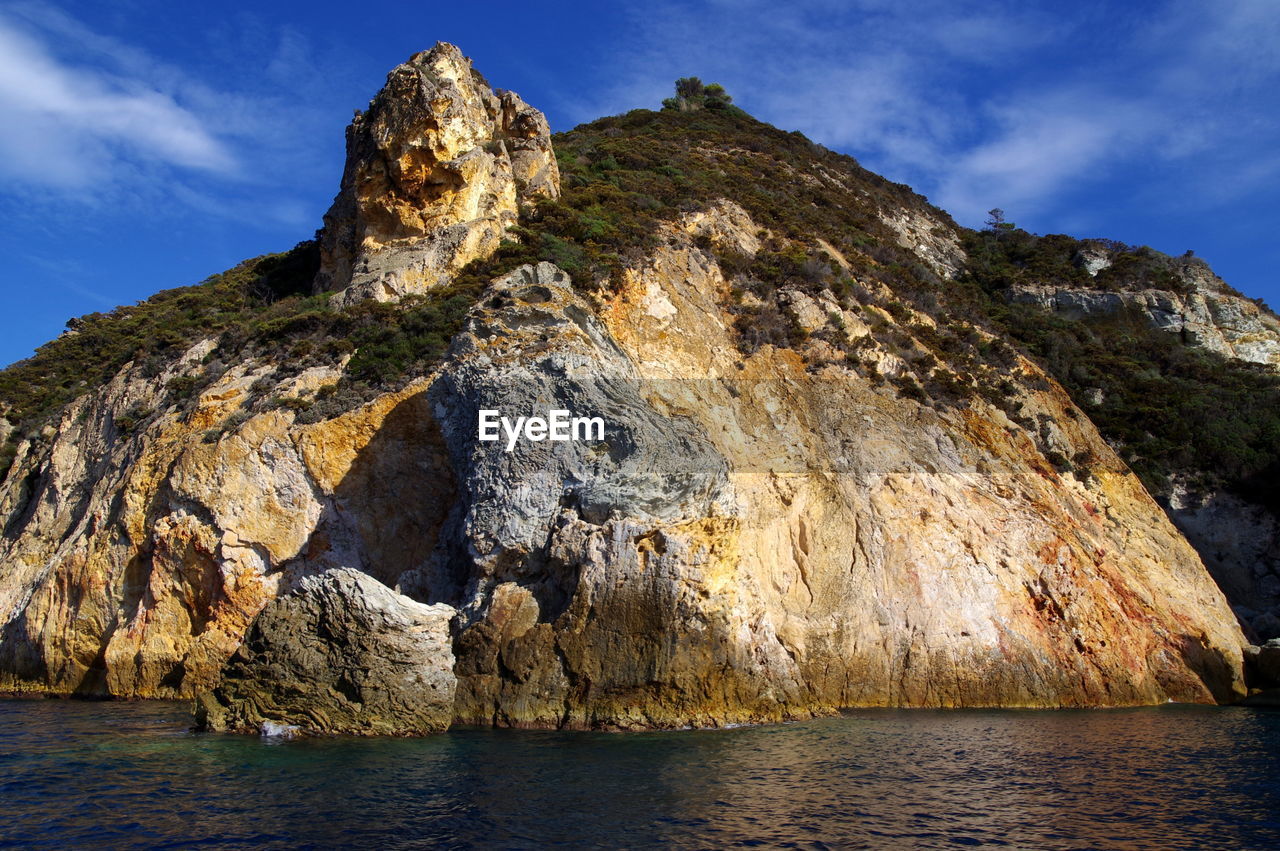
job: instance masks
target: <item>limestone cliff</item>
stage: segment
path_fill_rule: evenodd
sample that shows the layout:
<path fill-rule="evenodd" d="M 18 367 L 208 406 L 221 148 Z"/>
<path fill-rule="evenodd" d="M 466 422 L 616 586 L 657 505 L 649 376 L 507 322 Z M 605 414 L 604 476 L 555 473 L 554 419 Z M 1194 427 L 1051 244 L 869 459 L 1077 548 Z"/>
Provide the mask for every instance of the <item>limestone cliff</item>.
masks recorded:
<path fill-rule="evenodd" d="M 15 608 L 3 644 L 8 687 L 177 697 L 209 687 L 262 605 L 306 576 L 339 565 L 356 566 L 425 600 L 455 605 L 459 719 L 524 725 L 661 726 L 786 718 L 847 705 L 1102 705 L 1228 698 L 1239 691 L 1240 637 L 1224 601 L 1191 549 L 1061 392 L 1024 390 L 1026 401 L 1060 425 L 1060 444 L 1098 459 L 1078 477 L 1057 474 L 1029 435 L 994 408 L 939 413 L 832 367 L 813 376 L 798 356 L 768 348 L 737 365 L 717 296 L 726 283 L 715 262 L 674 231 L 673 244 L 630 273 L 630 286 L 599 320 L 553 266 L 532 267 L 495 284 L 436 375 L 329 422 L 299 426 L 285 410 L 259 414 L 211 444 L 202 429 L 240 401 L 251 376 L 230 374 L 210 389 L 187 424 L 165 418 L 116 449 L 123 479 L 107 478 L 96 497 L 58 484 L 92 479 L 78 451 L 103 420 L 71 409 L 47 467 L 29 466 L 46 483 L 12 554 L 28 558 L 28 571 L 6 575 L 6 600 Z M 598 411 L 614 426 L 606 446 L 522 444 L 512 453 L 474 441 L 476 408 L 545 404 Z M 88 404 L 119 405 L 129 396 L 125 381 Z"/>
<path fill-rule="evenodd" d="M 1013 287 L 1010 294 L 1016 300 L 1032 303 L 1067 318 L 1110 317 L 1127 313 L 1144 317 L 1151 326 L 1178 335 L 1183 342 L 1224 356 L 1248 362 L 1280 367 L 1280 320 L 1274 313 L 1235 291 L 1211 271 L 1202 260 L 1183 258 L 1176 262 L 1177 290 L 1144 287 L 1139 289 L 1115 291 L 1046 283 Z M 1094 251 L 1083 262 L 1091 275 L 1110 266 L 1109 252 Z"/>
<path fill-rule="evenodd" d="M 341 299 L 393 298 L 437 285 L 477 257 L 491 254 L 516 220 L 521 205 L 559 194 L 559 176 L 545 117 L 510 91 L 495 92 L 456 47 L 443 43 L 395 68 L 388 76 L 386 85 L 347 129 L 347 163 L 339 192 L 327 214 L 321 240 L 322 265 L 315 283 L 317 291 L 342 291 Z"/>
<path fill-rule="evenodd" d="M 496 286 L 499 294 L 456 345 L 452 377 L 436 392 L 463 493 L 448 539 L 462 543 L 428 564 L 424 595 L 459 603 L 459 715 L 468 720 L 526 725 L 640 726 L 776 719 L 847 705 L 1094 705 L 1225 698 L 1239 688 L 1234 671 L 1238 633 L 1219 592 L 1175 529 L 1059 390 L 1026 391 L 1025 402 L 1064 426 L 1056 440 L 1097 460 L 1078 476 L 1059 476 L 1025 433 L 992 407 L 942 414 L 874 389 L 839 365 L 811 372 L 800 357 L 769 349 L 738 363 L 722 307 L 727 282 L 716 264 L 673 231 L 668 246 L 629 274 L 629 285 L 597 323 L 553 268 L 543 267 Z M 572 446 L 558 455 L 545 443 L 508 455 L 479 450 L 469 434 L 475 408 L 544 400 L 600 412 L 617 427 L 603 455 Z M 1024 361 L 1021 380 L 1031 384 L 1040 373 Z M 636 394 L 664 419 L 638 411 Z"/>
<path fill-rule="evenodd" d="M 996 391 L 938 355 L 961 338 L 976 352 L 1000 349 L 993 332 L 963 320 L 952 325 L 893 299 L 909 255 L 930 282 L 957 275 L 963 262 L 959 230 L 943 214 L 853 171 L 812 170 L 802 190 L 842 192 L 870 234 L 837 246 L 831 233 L 808 245 L 729 197 L 659 219 L 628 252 L 604 258 L 614 275 L 606 287 L 581 270 L 591 242 L 543 238 L 571 269 L 540 261 L 493 275 L 479 290 L 442 358 L 419 375 L 318 418 L 301 415 L 342 394 L 363 348 L 284 375 L 266 355 L 220 364 L 220 340 L 197 341 L 161 369 L 136 361 L 62 410 L 47 433 L 24 440 L 0 491 L 6 527 L 0 546 L 0 690 L 201 698 L 208 726 L 244 730 L 267 722 L 354 733 L 428 731 L 451 721 L 588 728 L 674 727 L 802 717 L 846 706 L 1095 706 L 1232 700 L 1243 695 L 1241 630 L 1199 557 L 1073 401 L 1032 362 L 1009 351 Z M 321 289 L 342 291 L 336 310 L 437 286 L 469 259 L 491 254 L 523 200 L 557 193 L 542 119 L 512 95 L 492 96 L 454 47 L 441 46 L 402 65 L 348 135 L 350 160 L 322 239 Z M 603 440 L 480 442 L 479 410 L 529 417 L 556 408 L 603 419 Z M 313 312 L 269 327 L 278 335 L 321 321 Z M 200 389 L 180 403 L 166 389 L 182 378 Z M 786 269 L 777 288 L 752 278 L 756 269 Z M 725 149 L 679 143 L 718 164 Z M 923 385 L 951 388 L 932 400 Z M 632 198 L 639 211 L 662 202 Z"/>

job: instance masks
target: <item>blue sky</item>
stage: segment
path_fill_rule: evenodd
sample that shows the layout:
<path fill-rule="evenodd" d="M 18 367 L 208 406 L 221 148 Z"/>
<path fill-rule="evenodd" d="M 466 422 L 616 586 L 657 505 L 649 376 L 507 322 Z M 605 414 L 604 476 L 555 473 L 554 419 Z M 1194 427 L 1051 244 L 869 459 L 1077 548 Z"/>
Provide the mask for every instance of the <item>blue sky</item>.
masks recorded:
<path fill-rule="evenodd" d="M 18 359 L 60 332 L 69 317 L 139 300 L 160 289 L 193 283 L 253 255 L 284 249 L 312 235 L 338 186 L 343 159 L 343 127 L 376 91 L 392 66 L 441 39 L 459 44 L 495 86 L 513 89 L 547 114 L 554 130 L 636 107 L 656 107 L 679 75 L 721 81 L 747 111 L 785 129 L 796 129 L 927 195 L 963 223 L 978 226 L 993 205 L 1031 231 L 1109 237 L 1178 254 L 1192 248 L 1238 289 L 1280 306 L 1280 6 L 1276 0 L 1148 0 L 1144 2 L 1005 2 L 1001 0 L 802 0 L 782 6 L 753 0 L 465 3 L 311 2 L 195 4 L 131 0 L 108 3 L 0 2 L 0 278 L 6 309 L 0 316 L 0 364 Z"/>

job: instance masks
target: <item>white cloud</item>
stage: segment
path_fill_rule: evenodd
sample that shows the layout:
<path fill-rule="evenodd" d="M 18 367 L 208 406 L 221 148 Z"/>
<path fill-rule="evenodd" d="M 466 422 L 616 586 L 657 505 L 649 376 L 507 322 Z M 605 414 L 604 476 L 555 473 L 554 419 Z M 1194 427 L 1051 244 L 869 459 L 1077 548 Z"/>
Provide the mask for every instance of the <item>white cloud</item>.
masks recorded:
<path fill-rule="evenodd" d="M 1148 144 L 1169 131 L 1161 117 L 1149 115 L 1142 104 L 1107 100 L 1105 96 L 1087 92 L 1061 92 L 1050 97 L 1022 98 L 993 111 L 995 124 L 983 141 L 959 152 L 944 167 L 933 170 L 938 203 L 962 221 L 978 222 L 992 206 L 1036 212 L 1071 182 L 1100 179 L 1118 153 Z"/>
<path fill-rule="evenodd" d="M 613 65 L 617 86 L 593 101 L 571 105 L 581 119 L 658 102 L 676 75 L 694 74 L 720 81 L 756 116 L 857 156 L 865 165 L 925 192 L 968 224 L 977 224 L 991 206 L 1003 206 L 1020 219 L 1041 220 L 1070 214 L 1070 197 L 1124 173 L 1160 171 L 1149 190 L 1153 203 L 1171 203 L 1194 184 L 1213 185 L 1206 202 L 1276 184 L 1258 182 L 1280 141 L 1280 117 L 1273 117 L 1280 62 L 1280 19 L 1273 0 L 1167 0 L 1141 11 L 1082 3 L 1066 12 L 1053 3 L 1004 0 L 919 0 L 915 2 L 803 0 L 781 5 L 752 0 L 714 0 L 701 4 L 653 0 L 633 6 L 628 53 Z"/>
<path fill-rule="evenodd" d="M 310 42 L 290 26 L 273 26 L 250 14 L 228 16 L 224 29 L 193 32 L 171 52 L 191 58 L 180 68 L 127 41 L 91 29 L 54 6 L 40 0 L 0 2 L 0 183 L 0 211 L 9 216 L 33 209 L 45 220 L 79 228 L 87 227 L 86 209 L 103 216 L 138 215 L 154 218 L 197 216 L 237 222 L 249 227 L 305 234 L 317 225 L 341 173 L 341 123 L 349 113 L 356 76 L 328 55 L 318 56 Z"/>
<path fill-rule="evenodd" d="M 151 87 L 145 80 L 116 77 L 96 67 L 71 65 L 57 61 L 36 38 L 20 30 L 7 20 L 0 17 L 0 107 L 7 117 L 0 125 L 0 172 L 10 181 L 63 188 L 78 188 L 111 178 L 122 160 L 151 160 L 183 168 L 226 174 L 234 172 L 237 162 L 227 146 L 207 129 L 204 121 L 169 96 Z"/>

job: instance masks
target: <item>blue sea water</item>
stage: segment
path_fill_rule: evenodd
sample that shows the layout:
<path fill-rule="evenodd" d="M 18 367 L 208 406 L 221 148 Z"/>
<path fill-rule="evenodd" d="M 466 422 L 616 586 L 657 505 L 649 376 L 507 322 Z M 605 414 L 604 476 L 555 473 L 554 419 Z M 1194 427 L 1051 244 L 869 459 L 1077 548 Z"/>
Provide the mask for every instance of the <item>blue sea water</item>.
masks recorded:
<path fill-rule="evenodd" d="M 1266 710 L 1174 706 L 1109 711 L 860 711 L 812 722 L 722 730 L 622 734 L 462 730 L 422 739 L 276 741 L 189 732 L 186 707 L 177 704 L 0 700 L 0 847 L 315 847 L 423 848 L 644 847 L 948 848 L 973 845 L 1025 848 L 1280 848 L 1280 713 Z"/>

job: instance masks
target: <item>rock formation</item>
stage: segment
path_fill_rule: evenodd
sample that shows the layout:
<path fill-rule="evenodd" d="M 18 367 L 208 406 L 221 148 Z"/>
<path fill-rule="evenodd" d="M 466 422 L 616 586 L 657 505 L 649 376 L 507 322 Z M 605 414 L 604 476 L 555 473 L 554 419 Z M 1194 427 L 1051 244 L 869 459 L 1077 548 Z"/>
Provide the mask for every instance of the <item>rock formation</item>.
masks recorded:
<path fill-rule="evenodd" d="M 1082 705 L 1224 698 L 1240 689 L 1233 661 L 1240 639 L 1220 596 L 1190 549 L 1088 424 L 1065 413 L 1071 404 L 1060 392 L 1028 393 L 1027 402 L 1068 427 L 1060 437 L 1070 451 L 1090 450 L 1098 460 L 1087 475 L 1061 477 L 992 409 L 938 416 L 913 402 L 887 400 L 837 368 L 811 376 L 798 357 L 760 352 L 740 368 L 716 299 L 727 283 L 710 259 L 673 231 L 600 324 L 546 266 L 498 299 L 482 299 L 481 320 L 457 341 L 446 375 L 484 375 L 484 384 L 436 386 L 460 486 L 463 551 L 487 553 L 484 560 L 445 558 L 466 583 L 428 588 L 429 598 L 457 599 L 465 616 L 459 638 L 459 714 L 468 720 L 535 725 L 661 726 L 780 718 L 843 705 Z M 665 517 L 632 496 L 605 502 L 577 498 L 583 479 L 574 457 L 548 458 L 548 444 L 523 444 L 512 457 L 477 450 L 469 434 L 471 406 L 488 406 L 512 389 L 545 386 L 551 376 L 557 402 L 583 405 L 616 425 L 605 461 L 584 484 L 610 483 L 631 464 L 650 473 L 645 493 L 666 509 Z M 641 394 L 668 422 L 639 415 L 625 392 L 637 383 Z M 733 237 L 748 241 L 758 229 L 747 220 Z M 476 510 L 494 499 L 521 512 Z M 620 371 L 617 348 L 633 366 Z M 1026 384 L 1039 373 L 1024 362 Z"/>
<path fill-rule="evenodd" d="M 303 580 L 298 589 L 276 600 L 258 616 L 239 650 L 229 659 L 221 686 L 202 695 L 196 720 L 203 729 L 258 732 L 268 724 L 305 733 L 342 733 L 364 735 L 413 735 L 445 730 L 453 721 L 456 684 L 449 622 L 455 611 L 446 605 L 426 606 L 395 593 L 365 573 L 342 568 Z"/>
<path fill-rule="evenodd" d="M 1280 371 L 1280 319 L 1263 305 L 1240 295 L 1212 272 L 1204 262 L 1192 257 L 1170 258 L 1147 251 L 1147 257 L 1157 257 L 1172 271 L 1172 280 L 1162 289 L 1121 280 L 1119 288 L 1104 289 L 1061 283 L 1017 284 L 1006 293 L 1012 301 L 1034 305 L 1063 318 L 1088 323 L 1134 318 L 1171 335 L 1170 344 L 1199 348 L 1218 356 Z M 1222 488 L 1188 487 L 1186 480 L 1195 478 L 1175 470 L 1155 494 L 1168 514 L 1199 552 L 1211 574 L 1227 594 L 1241 620 L 1262 641 L 1280 635 L 1280 521 L 1273 508 Z M 1111 267 L 1117 253 L 1096 245 L 1077 254 L 1077 265 L 1093 277 Z M 1088 401 L 1096 408 L 1106 400 L 1098 389 Z"/>
<path fill-rule="evenodd" d="M 521 206 L 541 197 L 559 195 L 559 176 L 545 117 L 510 91 L 495 92 L 456 47 L 442 43 L 392 70 L 383 89 L 347 129 L 347 162 L 339 192 L 326 216 L 320 240 L 322 264 L 315 283 L 316 291 L 341 291 L 340 301 L 347 303 L 364 298 L 391 299 L 438 285 L 473 259 L 491 254 L 515 222 Z"/>
<path fill-rule="evenodd" d="M 48 441 L 25 441 L 0 491 L 7 527 L 0 545 L 0 689 L 199 699 L 209 727 L 408 734 L 454 721 L 573 728 L 675 727 L 803 717 L 847 706 L 1092 706 L 1227 701 L 1243 696 L 1241 630 L 1196 553 L 1063 390 L 1030 361 L 1014 357 L 1004 388 L 1021 417 L 983 398 L 936 406 L 870 379 L 828 341 L 863 342 L 880 375 L 904 374 L 933 318 L 910 310 L 850 309 L 827 294 L 783 286 L 777 298 L 804 332 L 802 346 L 739 348 L 726 258 L 755 256 L 769 230 L 729 198 L 662 223 L 648 248 L 625 261 L 616 290 L 588 295 L 554 264 L 527 265 L 490 282 L 432 372 L 330 418 L 304 423 L 289 405 L 252 407 L 256 398 L 315 400 L 336 388 L 346 360 L 283 377 L 252 358 L 209 374 L 217 341 L 200 341 L 158 375 L 139 362 L 69 405 Z M 455 48 L 442 45 L 396 69 L 368 111 L 352 125 L 342 191 L 326 219 L 319 289 L 341 291 L 341 303 L 429 289 L 496 245 L 524 199 L 557 192 L 543 119 L 512 95 L 493 96 Z M 603 440 L 479 442 L 480 409 L 521 417 L 560 409 L 605 420 Z M 939 275 L 958 269 L 960 241 L 953 225 L 924 213 L 882 209 L 892 231 Z M 162 389 L 179 376 L 209 373 L 208 382 L 188 405 L 173 404 Z M 892 326 L 899 339 L 892 352 L 869 340 L 871 325 Z"/>
<path fill-rule="evenodd" d="M 1223 356 L 1280 368 L 1280 321 L 1274 314 L 1232 290 L 1200 261 L 1189 261 L 1180 266 L 1179 276 L 1185 288 L 1184 292 L 1147 288 L 1130 291 L 1113 291 L 1051 285 L 1021 286 L 1011 290 L 1013 300 L 1034 304 L 1070 319 L 1113 316 L 1124 313 L 1143 316 L 1151 326 L 1180 336 L 1187 344 L 1202 347 Z M 1084 267 L 1093 272 L 1106 267 L 1106 256 L 1091 256 Z"/>

